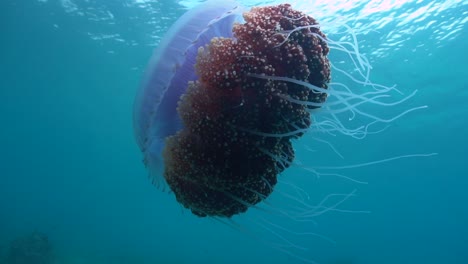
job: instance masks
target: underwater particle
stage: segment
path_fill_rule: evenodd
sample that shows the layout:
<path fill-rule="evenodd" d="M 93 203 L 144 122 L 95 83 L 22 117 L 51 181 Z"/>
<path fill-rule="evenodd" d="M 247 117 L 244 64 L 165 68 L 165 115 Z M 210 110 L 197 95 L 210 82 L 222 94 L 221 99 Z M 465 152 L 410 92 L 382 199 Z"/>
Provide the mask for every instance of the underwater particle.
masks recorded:
<path fill-rule="evenodd" d="M 299 138 L 311 124 L 310 109 L 314 103 L 321 104 L 326 100 L 326 94 L 289 81 L 276 81 L 259 78 L 255 76 L 277 76 L 309 83 L 325 90 L 330 79 L 330 67 L 327 55 L 329 50 L 324 35 L 319 29 L 315 19 L 290 7 L 289 3 L 275 6 L 255 7 L 244 14 L 245 23 L 233 25 L 233 38 L 216 37 L 205 47 L 200 47 L 194 69 L 199 79 L 189 83 L 188 89 L 179 102 L 178 112 L 184 127 L 174 135 L 168 137 L 163 151 L 164 165 L 164 178 L 179 202 L 198 216 L 216 216 L 227 217 L 244 212 L 270 195 L 277 181 L 277 176 L 293 162 L 294 154 L 291 139 Z M 285 97 L 312 104 L 299 104 L 283 99 Z M 293 32 L 286 36 L 283 32 Z"/>

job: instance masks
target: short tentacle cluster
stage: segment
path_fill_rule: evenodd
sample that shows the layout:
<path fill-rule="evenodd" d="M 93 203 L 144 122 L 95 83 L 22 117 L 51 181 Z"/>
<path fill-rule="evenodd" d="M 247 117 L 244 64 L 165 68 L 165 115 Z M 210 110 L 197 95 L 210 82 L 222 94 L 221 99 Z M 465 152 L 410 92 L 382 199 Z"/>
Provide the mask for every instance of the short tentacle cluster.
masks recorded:
<path fill-rule="evenodd" d="M 277 6 L 257 7 L 244 14 L 245 23 L 235 25 L 233 29 L 234 38 L 215 38 L 205 47 L 200 49 L 195 67 L 199 80 L 191 83 L 179 103 L 178 112 L 185 127 L 175 135 L 168 138 L 163 152 L 165 163 L 164 177 L 179 202 L 198 216 L 217 216 L 228 217 L 243 212 L 269 196 L 277 182 L 277 176 L 293 162 L 294 154 L 291 139 L 299 138 L 311 124 L 310 109 L 317 108 L 327 99 L 327 84 L 330 80 L 330 66 L 327 56 L 329 50 L 325 36 L 319 29 L 317 22 L 311 17 L 293 9 L 287 4 Z M 301 81 L 319 88 L 315 90 L 304 86 Z M 294 100 L 308 103 L 297 104 Z M 288 80 L 298 80 L 296 84 Z M 266 135 L 282 135 L 276 137 Z"/>

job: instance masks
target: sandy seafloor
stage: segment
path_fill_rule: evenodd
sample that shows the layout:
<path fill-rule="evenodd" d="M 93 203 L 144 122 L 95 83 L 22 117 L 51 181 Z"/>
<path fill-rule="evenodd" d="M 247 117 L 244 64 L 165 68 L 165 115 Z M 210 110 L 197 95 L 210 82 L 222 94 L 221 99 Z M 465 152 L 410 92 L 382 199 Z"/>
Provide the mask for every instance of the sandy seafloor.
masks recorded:
<path fill-rule="evenodd" d="M 234 219 L 235 223 L 250 229 L 232 228 L 212 219 L 195 217 L 177 203 L 172 195 L 157 190 L 149 181 L 133 136 L 132 119 L 133 100 L 144 70 L 153 51 L 170 25 L 196 2 L 191 1 L 145 0 L 108 1 L 104 0 L 3 0 L 0 4 L 0 180 L 0 263 L 5 264 L 11 241 L 37 231 L 46 234 L 53 248 L 56 263 L 72 264 L 223 263 L 304 263 L 297 258 L 277 251 L 270 245 L 251 238 L 257 236 L 276 244 L 278 237 L 255 224 L 262 219 L 274 223 L 273 230 L 292 243 L 288 250 L 303 258 L 322 264 L 468 263 L 468 168 L 468 83 L 467 79 L 468 43 L 468 1 L 298 1 L 291 3 L 329 26 L 328 36 L 333 37 L 333 24 L 338 21 L 344 21 L 359 32 L 359 47 L 373 65 L 371 78 L 374 82 L 397 87 L 407 95 L 416 89 L 418 93 L 406 103 L 390 108 L 370 107 L 365 110 L 375 114 L 398 113 L 412 107 L 427 105 L 427 109 L 412 112 L 392 122 L 386 130 L 361 140 L 340 136 L 328 138 L 345 158 L 339 158 L 322 145 L 312 146 L 314 135 L 295 142 L 298 160 L 312 166 L 342 166 L 410 154 L 438 153 L 438 156 L 401 159 L 381 164 L 341 171 L 345 175 L 368 184 L 363 184 L 325 175 L 317 177 L 309 171 L 293 168 L 279 176 L 285 184 L 276 186 L 279 194 L 289 182 L 309 193 L 308 202 L 318 204 L 328 193 L 356 193 L 336 210 L 328 212 L 307 222 L 297 222 L 252 209 L 245 215 Z M 274 194 L 269 202 L 282 210 L 288 211 L 289 202 Z M 332 243 L 308 233 L 315 233 L 334 239 Z M 249 7 L 263 3 L 241 1 Z"/>

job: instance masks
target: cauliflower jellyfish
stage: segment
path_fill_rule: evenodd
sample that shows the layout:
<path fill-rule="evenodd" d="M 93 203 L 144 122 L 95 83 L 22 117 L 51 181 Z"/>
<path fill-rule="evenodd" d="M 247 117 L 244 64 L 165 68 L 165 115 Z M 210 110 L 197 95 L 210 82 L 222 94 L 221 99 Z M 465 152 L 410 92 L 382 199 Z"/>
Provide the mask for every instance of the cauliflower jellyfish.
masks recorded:
<path fill-rule="evenodd" d="M 310 175 L 336 177 L 358 183 L 362 182 L 336 172 L 342 169 L 364 166 L 417 155 L 400 156 L 358 164 L 319 167 L 311 160 L 296 156 L 304 141 L 319 143 L 329 147 L 337 158 L 342 158 L 341 153 L 327 137 L 339 135 L 359 139 L 385 129 L 385 125 L 411 112 L 425 107 L 409 108 L 386 117 L 380 117 L 378 108 L 384 109 L 403 104 L 417 93 L 405 95 L 395 88 L 373 83 L 370 78 L 371 65 L 366 57 L 360 53 L 353 29 L 344 25 L 341 34 L 346 35 L 338 40 L 329 39 L 313 15 L 296 10 L 289 4 L 244 8 L 234 1 L 213 1 L 205 2 L 182 16 L 171 28 L 156 51 L 135 101 L 134 116 L 135 134 L 152 179 L 156 184 L 168 187 L 180 204 L 199 217 L 210 217 L 247 232 L 278 250 L 305 262 L 315 263 L 304 252 L 308 248 L 295 242 L 293 237 L 307 235 L 330 239 L 310 232 L 297 231 L 283 224 L 282 218 L 292 223 L 312 221 L 316 217 L 330 211 L 347 211 L 339 207 L 356 192 L 328 194 L 315 204 L 308 201 L 308 189 L 285 179 L 288 169 L 295 167 Z M 255 215 L 248 226 L 240 227 L 233 219 L 249 219 L 249 212 L 260 208 L 265 215 Z M 341 53 L 347 67 L 329 59 L 330 53 Z M 268 201 L 271 194 L 279 195 L 283 201 L 288 201 L 287 207 Z M 259 229 L 268 232 L 271 240 L 260 234 Z M 306 156 L 321 155 L 310 151 Z"/>

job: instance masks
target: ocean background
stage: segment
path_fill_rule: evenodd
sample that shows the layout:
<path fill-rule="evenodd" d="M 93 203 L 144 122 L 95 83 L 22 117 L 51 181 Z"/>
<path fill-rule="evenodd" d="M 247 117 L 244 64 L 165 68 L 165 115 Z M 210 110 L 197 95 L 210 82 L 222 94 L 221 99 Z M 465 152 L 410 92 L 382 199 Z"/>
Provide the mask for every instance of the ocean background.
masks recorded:
<path fill-rule="evenodd" d="M 329 26 L 328 36 L 333 37 L 332 24 L 336 21 L 344 21 L 357 31 L 361 50 L 374 66 L 371 75 L 373 82 L 396 86 L 407 95 L 417 88 L 418 92 L 410 101 L 391 109 L 396 112 L 426 104 L 428 108 L 412 112 L 393 122 L 382 132 L 357 141 L 347 137 L 336 137 L 332 142 L 345 158 L 322 154 L 320 146 L 311 151 L 306 138 L 295 143 L 299 161 L 315 162 L 309 166 L 339 166 L 366 162 L 404 155 L 439 153 L 435 156 L 406 158 L 340 172 L 367 185 L 335 177 L 318 177 L 307 171 L 292 168 L 280 176 L 284 181 L 299 186 L 310 195 L 311 204 L 320 202 L 326 194 L 355 192 L 337 211 L 330 211 L 308 223 L 296 223 L 272 217 L 266 211 L 252 210 L 234 220 L 240 227 L 226 225 L 213 219 L 195 217 L 177 203 L 173 195 L 165 193 L 152 186 L 133 135 L 132 106 L 143 73 L 152 53 L 170 25 L 198 1 L 140 0 L 109 1 L 105 0 L 1 0 L 0 8 L 0 263 L 4 264 L 12 241 L 35 232 L 46 234 L 53 248 L 56 263 L 72 264 L 221 263 L 303 263 L 300 258 L 323 264 L 468 263 L 468 49 L 468 1 L 296 1 L 291 3 Z M 272 228 L 298 246 L 292 249 L 296 256 L 277 251 L 271 245 L 279 236 L 255 228 L 257 219 L 265 219 L 285 229 Z M 271 203 L 287 211 L 288 203 L 278 197 L 271 197 Z M 277 2 L 240 1 L 245 7 Z M 385 115 L 386 108 L 369 108 L 372 113 Z M 331 238 L 332 242 L 307 233 L 312 232 Z"/>

